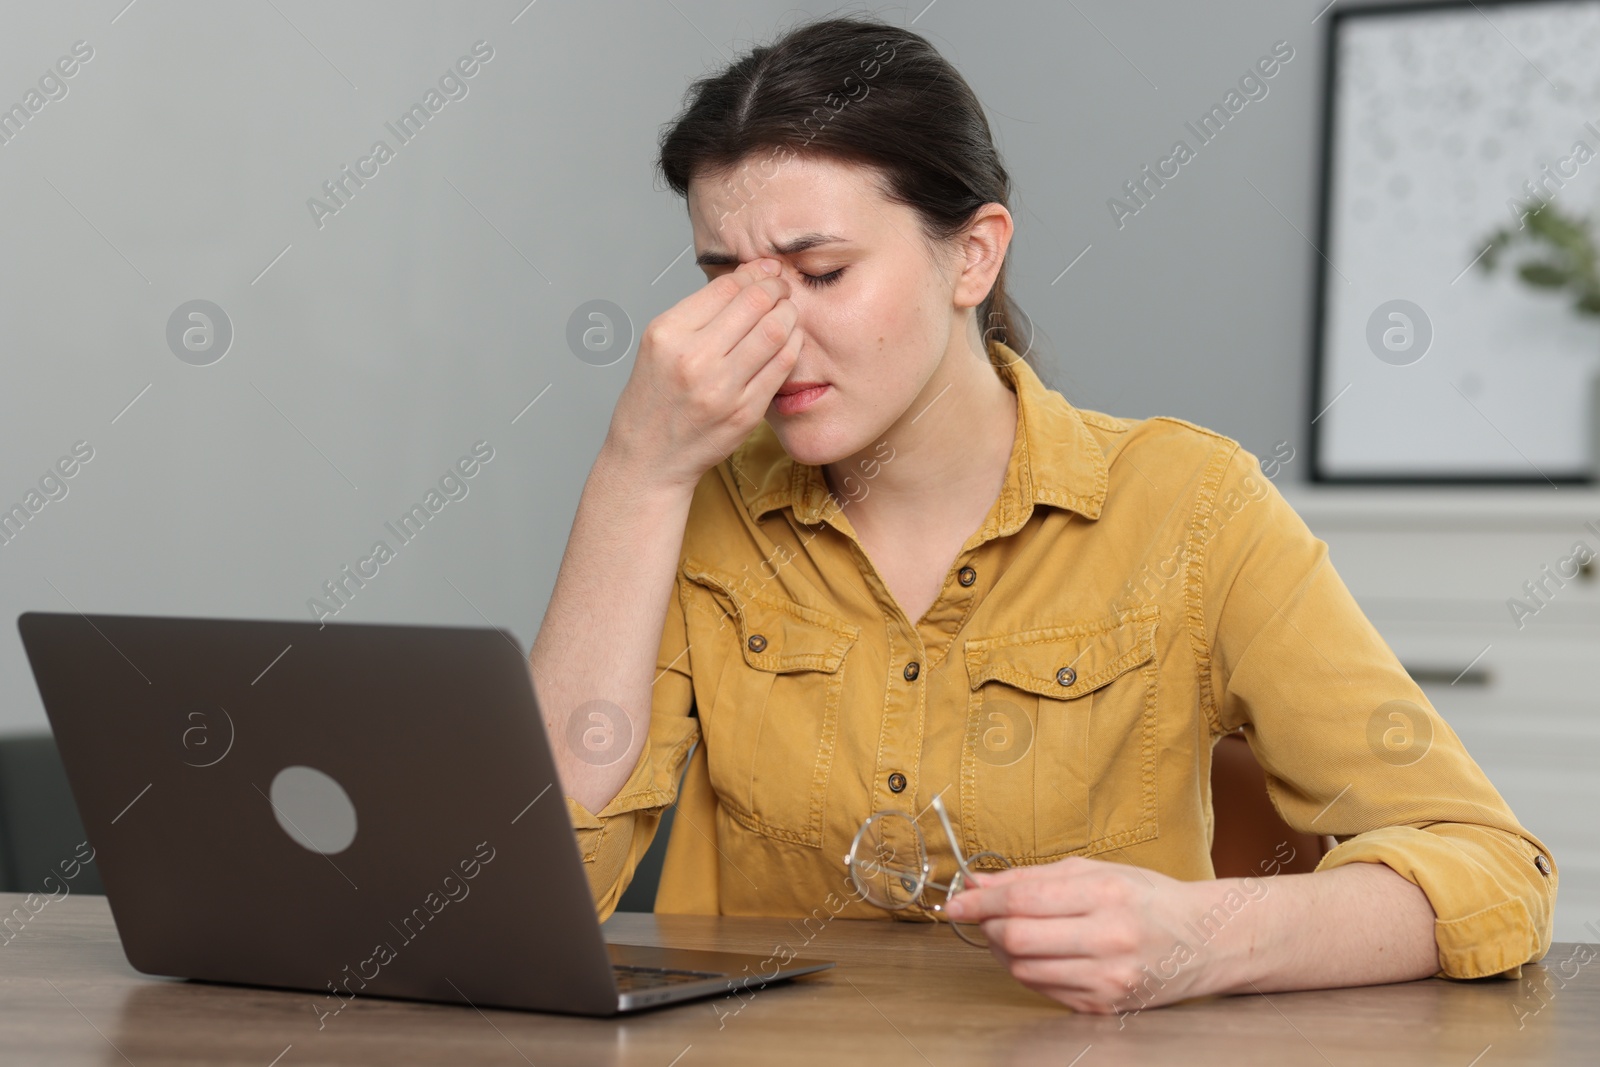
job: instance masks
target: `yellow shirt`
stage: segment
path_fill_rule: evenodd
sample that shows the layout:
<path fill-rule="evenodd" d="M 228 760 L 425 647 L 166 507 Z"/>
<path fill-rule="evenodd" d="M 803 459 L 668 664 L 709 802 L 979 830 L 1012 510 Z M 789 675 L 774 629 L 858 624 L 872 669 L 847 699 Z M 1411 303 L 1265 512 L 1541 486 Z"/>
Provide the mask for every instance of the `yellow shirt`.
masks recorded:
<path fill-rule="evenodd" d="M 920 620 L 907 619 L 872 565 L 819 467 L 792 461 L 765 421 L 696 487 L 659 656 L 647 746 L 622 790 L 597 814 L 566 798 L 601 920 L 612 913 L 669 804 L 678 803 L 656 903 L 657 912 L 930 919 L 923 907 L 884 911 L 851 891 L 843 859 L 865 817 L 883 808 L 918 813 L 938 879 L 954 868 L 929 800 L 940 791 L 968 853 L 991 849 L 1018 866 L 1080 854 L 1150 868 L 1184 880 L 1212 879 L 1210 761 L 1217 738 L 1241 727 L 1266 775 L 1270 798 L 1291 828 L 1338 840 L 1318 868 L 1381 861 L 1421 888 L 1433 906 L 1443 976 L 1476 977 L 1510 971 L 1543 955 L 1550 943 L 1557 873 L 1542 843 L 1521 825 L 1352 598 L 1317 539 L 1238 442 L 1174 417 L 1122 418 L 1076 408 L 998 341 L 990 351 L 998 373 L 1018 395 L 1017 430 L 1001 493 L 948 570 L 937 600 Z M 860 500 L 896 452 L 889 440 L 842 490 Z"/>

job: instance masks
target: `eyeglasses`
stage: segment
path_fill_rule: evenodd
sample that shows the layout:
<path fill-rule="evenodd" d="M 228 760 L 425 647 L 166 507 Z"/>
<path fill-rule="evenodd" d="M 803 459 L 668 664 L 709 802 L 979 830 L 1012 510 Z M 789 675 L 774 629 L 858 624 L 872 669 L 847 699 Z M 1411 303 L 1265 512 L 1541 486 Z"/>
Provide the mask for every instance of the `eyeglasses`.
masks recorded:
<path fill-rule="evenodd" d="M 935 795 L 929 805 L 937 816 L 956 861 L 957 871 L 944 883 L 933 880 L 927 844 L 915 817 L 898 810 L 877 811 L 865 820 L 855 836 L 845 861 L 855 886 L 872 905 L 891 910 L 902 910 L 923 899 L 926 889 L 939 891 L 923 901 L 937 919 L 947 920 L 960 938 L 979 947 L 989 947 L 980 924 L 954 921 L 947 916 L 945 903 L 973 883 L 973 863 L 981 860 L 1002 869 L 1010 866 L 1005 859 L 993 851 L 981 851 L 965 858 L 940 795 Z"/>

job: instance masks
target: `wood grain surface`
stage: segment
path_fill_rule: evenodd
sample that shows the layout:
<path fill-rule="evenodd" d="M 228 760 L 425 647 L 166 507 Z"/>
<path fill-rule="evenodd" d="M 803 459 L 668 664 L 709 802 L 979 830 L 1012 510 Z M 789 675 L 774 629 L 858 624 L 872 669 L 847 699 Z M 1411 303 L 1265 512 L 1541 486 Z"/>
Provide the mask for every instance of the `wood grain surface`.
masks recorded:
<path fill-rule="evenodd" d="M 839 961 L 834 969 L 750 993 L 605 1020 L 358 997 L 320 1027 L 313 994 L 150 978 L 131 970 L 103 898 L 79 895 L 49 903 L 17 930 L 0 931 L 0 1064 L 121 1065 L 498 1064 L 573 1065 L 840 1064 L 1022 1065 L 1203 1064 L 1452 1065 L 1456 1067 L 1594 1063 L 1600 1034 L 1600 962 L 1593 947 L 1561 943 L 1519 980 L 1425 981 L 1377 987 L 1201 999 L 1121 1017 L 1080 1016 L 1016 983 L 987 952 L 965 944 L 940 924 L 838 920 L 804 927 L 783 919 L 616 914 L 604 927 L 611 941 L 727 949 L 769 955 L 785 944 L 799 955 Z M 21 906 L 22 896 L 0 894 L 0 914 Z"/>

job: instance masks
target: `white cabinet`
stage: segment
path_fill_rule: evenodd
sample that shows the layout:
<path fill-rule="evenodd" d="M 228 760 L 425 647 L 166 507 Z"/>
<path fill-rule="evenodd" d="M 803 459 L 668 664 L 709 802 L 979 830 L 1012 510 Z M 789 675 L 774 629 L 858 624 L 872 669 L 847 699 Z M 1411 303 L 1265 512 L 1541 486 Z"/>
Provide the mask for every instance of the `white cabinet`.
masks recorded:
<path fill-rule="evenodd" d="M 1329 545 L 1330 560 L 1360 605 L 1525 825 L 1548 845 L 1561 870 L 1555 925 L 1556 940 L 1594 941 L 1586 922 L 1600 928 L 1600 601 L 1600 494 L 1589 487 L 1463 488 L 1284 486 L 1281 491 L 1315 534 Z"/>

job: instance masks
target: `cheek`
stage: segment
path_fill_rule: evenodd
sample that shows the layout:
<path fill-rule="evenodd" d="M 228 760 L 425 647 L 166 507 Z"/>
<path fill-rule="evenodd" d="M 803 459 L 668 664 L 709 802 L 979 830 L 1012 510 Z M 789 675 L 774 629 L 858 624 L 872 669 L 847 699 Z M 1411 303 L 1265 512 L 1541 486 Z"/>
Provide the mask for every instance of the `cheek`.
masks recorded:
<path fill-rule="evenodd" d="M 875 328 L 877 332 L 871 337 L 884 336 L 886 346 L 891 347 L 918 340 L 928 331 L 929 298 L 909 273 L 889 272 L 877 275 L 868 283 L 858 287 L 852 305 L 862 328 Z"/>
<path fill-rule="evenodd" d="M 948 325 L 937 313 L 939 293 L 929 291 L 930 281 L 908 264 L 858 273 L 853 285 L 848 274 L 839 288 L 807 289 L 801 296 L 798 321 L 807 335 L 800 357 L 801 369 L 830 379 L 839 389 L 838 403 L 828 419 L 815 420 L 807 433 L 836 446 L 863 447 L 858 438 L 896 419 L 913 402 L 948 343 Z M 784 441 L 794 452 L 802 442 Z"/>
<path fill-rule="evenodd" d="M 845 293 L 813 299 L 800 309 L 799 323 L 827 356 L 830 371 L 850 380 L 881 383 L 893 392 L 893 382 L 903 382 L 935 337 L 926 296 L 901 279 L 878 277 L 860 282 Z"/>

